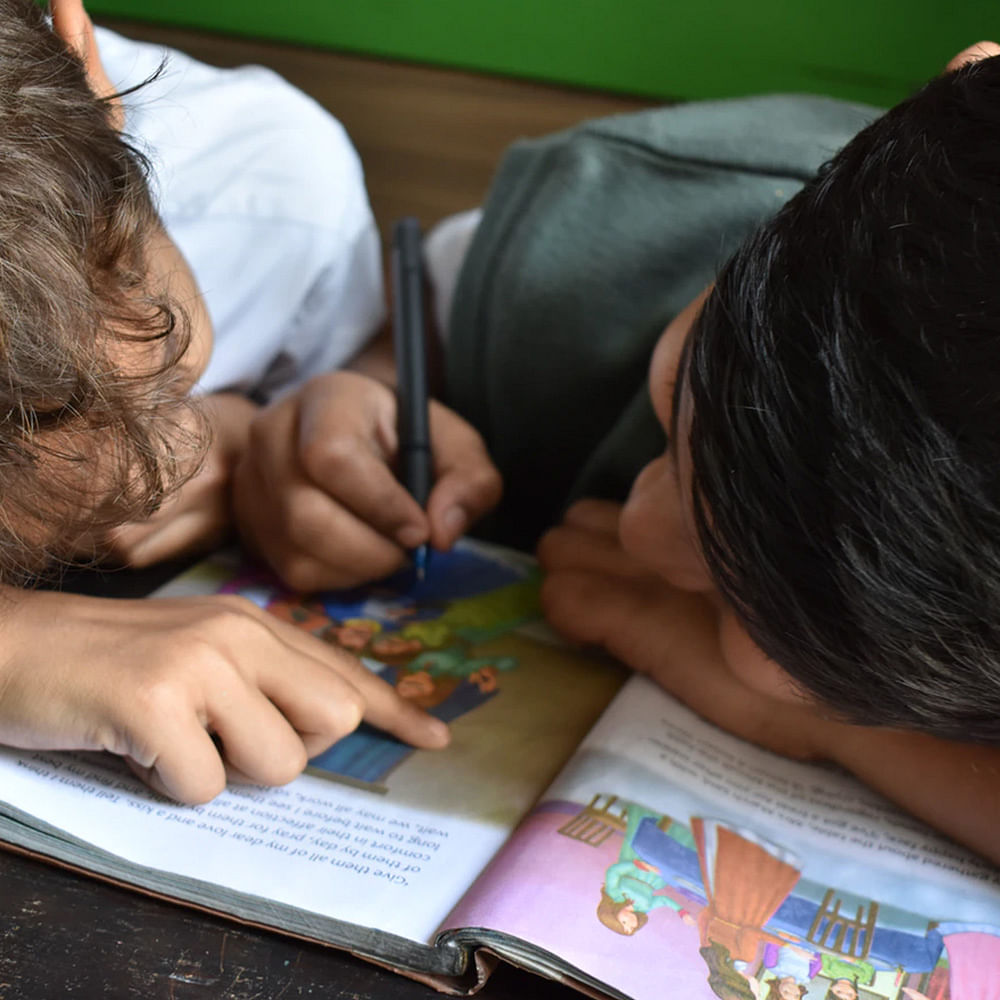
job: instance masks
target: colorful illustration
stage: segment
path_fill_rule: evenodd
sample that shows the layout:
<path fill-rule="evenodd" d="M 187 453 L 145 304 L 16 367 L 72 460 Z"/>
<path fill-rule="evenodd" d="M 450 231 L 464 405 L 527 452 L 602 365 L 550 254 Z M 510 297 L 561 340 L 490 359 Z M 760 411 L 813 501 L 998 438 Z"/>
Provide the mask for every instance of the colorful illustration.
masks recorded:
<path fill-rule="evenodd" d="M 693 816 L 683 822 L 645 805 L 600 792 L 584 804 L 555 800 L 539 805 L 475 889 L 475 894 L 449 917 L 449 926 L 472 923 L 502 929 L 540 944 L 637 997 L 675 995 L 696 1000 L 952 1000 L 997 1000 L 1000 996 L 1000 927 L 937 921 L 818 882 L 794 854 L 751 829 L 711 817 Z M 542 920 L 507 906 L 501 886 L 531 884 L 559 903 L 558 920 L 550 907 Z M 600 886 L 601 902 L 594 917 L 594 886 Z M 664 955 L 672 955 L 669 970 L 657 965 Z"/>
<path fill-rule="evenodd" d="M 506 560 L 493 558 L 479 550 L 459 546 L 447 553 L 434 553 L 431 571 L 420 581 L 408 570 L 369 587 L 305 597 L 290 592 L 265 570 L 248 569 L 224 583 L 222 591 L 242 594 L 281 618 L 359 656 L 368 667 L 396 688 L 400 694 L 449 724 L 501 694 L 504 675 L 518 665 L 515 657 L 482 655 L 477 646 L 539 618 L 537 572 Z M 378 790 L 392 772 L 416 750 L 364 724 L 358 729 L 310 761 L 310 771 L 328 773 Z"/>

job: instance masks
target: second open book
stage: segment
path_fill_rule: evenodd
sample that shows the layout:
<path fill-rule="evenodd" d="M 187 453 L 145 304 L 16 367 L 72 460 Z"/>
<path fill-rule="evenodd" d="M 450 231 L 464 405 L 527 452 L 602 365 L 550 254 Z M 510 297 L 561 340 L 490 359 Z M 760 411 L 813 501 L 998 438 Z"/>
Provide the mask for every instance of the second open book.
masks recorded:
<path fill-rule="evenodd" d="M 93 873 L 281 931 L 345 948 L 447 990 L 474 990 L 498 956 L 596 995 L 636 998 L 783 1000 L 800 996 L 852 1000 L 987 1000 L 1000 983 L 1000 873 L 932 833 L 838 771 L 787 761 L 736 740 L 697 718 L 647 681 L 554 642 L 537 621 L 535 569 L 515 554 L 467 544 L 437 560 L 423 585 L 400 579 L 367 590 L 302 599 L 229 557 L 207 562 L 166 588 L 168 593 L 237 591 L 321 637 L 353 649 L 400 691 L 452 723 L 453 743 L 446 751 L 416 751 L 364 728 L 312 762 L 310 771 L 286 787 L 232 786 L 207 807 L 181 807 L 151 793 L 110 756 L 4 751 L 0 757 L 0 839 L 20 848 Z"/>

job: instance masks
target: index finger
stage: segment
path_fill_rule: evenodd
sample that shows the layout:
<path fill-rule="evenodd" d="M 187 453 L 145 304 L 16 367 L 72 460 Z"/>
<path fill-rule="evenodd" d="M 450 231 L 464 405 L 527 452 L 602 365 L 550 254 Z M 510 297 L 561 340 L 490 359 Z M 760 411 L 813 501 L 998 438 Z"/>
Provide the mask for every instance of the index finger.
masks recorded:
<path fill-rule="evenodd" d="M 385 460 L 366 450 L 346 451 L 337 440 L 329 440 L 313 450 L 324 452 L 323 457 L 311 460 L 310 475 L 316 485 L 359 520 L 379 534 L 405 548 L 413 548 L 427 539 L 429 529 L 425 512 L 396 477 Z"/>
<path fill-rule="evenodd" d="M 368 723 L 391 734 L 412 745 L 428 748 L 444 747 L 449 741 L 450 735 L 446 725 L 398 694 L 394 688 L 363 665 L 357 657 L 265 612 L 259 611 L 270 619 L 269 625 L 277 637 L 298 654 L 308 658 L 335 676 L 338 684 L 345 684 L 357 692 L 365 705 L 363 716 Z M 280 670 L 270 674 L 266 682 L 268 696 L 297 716 L 302 712 L 308 717 L 314 706 L 293 707 L 301 698 L 301 689 L 293 691 L 287 682 L 287 674 Z M 308 696 L 335 697 L 340 687 L 323 683 L 315 696 L 311 690 Z M 305 726 L 308 732 L 315 727 L 310 723 Z"/>

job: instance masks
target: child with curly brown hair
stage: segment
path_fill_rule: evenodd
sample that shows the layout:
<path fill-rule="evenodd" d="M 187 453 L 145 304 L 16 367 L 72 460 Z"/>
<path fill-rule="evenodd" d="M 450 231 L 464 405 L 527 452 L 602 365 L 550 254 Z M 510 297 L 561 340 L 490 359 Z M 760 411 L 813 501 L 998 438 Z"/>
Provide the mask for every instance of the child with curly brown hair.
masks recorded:
<path fill-rule="evenodd" d="M 73 560 L 113 558 L 135 566 L 213 545 L 231 530 L 231 476 L 261 400 L 280 391 L 291 406 L 308 374 L 346 363 L 374 333 L 382 319 L 380 254 L 357 158 L 338 123 L 305 97 L 265 70 L 215 71 L 174 52 L 162 68 L 163 52 L 94 30 L 79 0 L 54 0 L 50 20 L 32 0 L 4 0 L 0 6 L 0 459 L 0 742 L 19 747 L 102 749 L 122 756 L 156 789 L 187 802 L 209 799 L 223 787 L 227 773 L 267 784 L 288 781 L 316 754 L 365 719 L 421 746 L 443 746 L 448 732 L 341 651 L 233 596 L 155 601 L 101 599 L 22 586 L 55 566 Z M 186 258 L 190 254 L 205 288 L 199 289 Z"/>

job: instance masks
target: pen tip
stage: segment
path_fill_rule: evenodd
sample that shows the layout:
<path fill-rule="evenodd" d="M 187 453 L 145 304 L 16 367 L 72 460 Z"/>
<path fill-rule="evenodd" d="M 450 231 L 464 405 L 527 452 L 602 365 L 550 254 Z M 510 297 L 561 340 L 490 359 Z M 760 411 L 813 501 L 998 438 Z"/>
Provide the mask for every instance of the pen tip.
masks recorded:
<path fill-rule="evenodd" d="M 413 557 L 416 579 L 420 582 L 425 580 L 428 556 L 427 546 L 420 546 L 414 553 Z"/>

